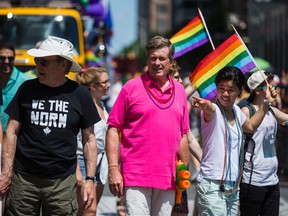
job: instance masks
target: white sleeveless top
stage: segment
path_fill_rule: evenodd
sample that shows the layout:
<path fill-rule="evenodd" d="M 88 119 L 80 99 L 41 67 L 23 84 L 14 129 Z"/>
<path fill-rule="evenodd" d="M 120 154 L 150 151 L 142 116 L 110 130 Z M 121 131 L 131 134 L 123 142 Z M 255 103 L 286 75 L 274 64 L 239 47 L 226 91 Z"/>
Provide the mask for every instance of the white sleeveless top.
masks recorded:
<path fill-rule="evenodd" d="M 225 154 L 226 136 L 226 128 L 222 114 L 218 106 L 213 103 L 213 104 L 216 109 L 216 113 L 214 117 L 210 122 L 206 122 L 204 119 L 203 111 L 201 111 L 201 122 L 202 146 L 203 152 L 200 170 L 199 174 L 197 177 L 197 181 L 200 181 L 204 178 L 214 180 L 221 180 L 222 175 L 224 167 Z M 232 127 L 230 124 L 231 134 L 231 142 L 232 146 L 231 151 L 231 168 L 232 172 L 231 179 L 225 179 L 227 180 L 236 181 L 239 171 L 239 146 L 241 142 L 239 144 L 238 138 L 242 139 L 242 134 L 243 133 L 239 134 L 237 129 L 236 122 Z M 234 112 L 238 119 L 241 127 L 246 120 L 246 116 L 244 114 L 238 106 L 234 105 L 233 108 Z"/>
<path fill-rule="evenodd" d="M 269 186 L 276 185 L 279 181 L 277 174 L 278 160 L 276 154 L 275 144 L 277 129 L 277 122 L 273 114 L 269 110 L 266 114 L 261 124 L 254 133 L 253 138 L 255 142 L 255 147 L 253 159 L 253 171 L 252 175 L 251 184 L 257 186 Z M 249 182 L 251 171 L 251 165 L 250 160 L 252 149 L 252 144 L 250 140 L 245 158 L 242 183 L 243 182 L 248 184 Z"/>
<path fill-rule="evenodd" d="M 100 154 L 105 150 L 106 140 L 106 134 L 108 126 L 104 120 L 102 119 L 95 124 L 94 125 L 94 133 L 96 137 L 97 143 L 97 150 L 98 154 Z M 82 137 L 81 132 L 80 130 L 77 136 L 77 154 L 79 155 L 83 155 Z M 108 119 L 108 113 L 105 108 L 104 104 L 101 100 L 101 105 L 103 108 L 106 119 Z"/>

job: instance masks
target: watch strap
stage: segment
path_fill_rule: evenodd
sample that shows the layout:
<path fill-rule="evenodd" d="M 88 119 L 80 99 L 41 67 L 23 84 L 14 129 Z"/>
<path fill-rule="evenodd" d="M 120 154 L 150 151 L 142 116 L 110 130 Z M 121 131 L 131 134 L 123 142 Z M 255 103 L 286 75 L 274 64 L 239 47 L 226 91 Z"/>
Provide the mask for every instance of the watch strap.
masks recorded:
<path fill-rule="evenodd" d="M 94 176 L 86 176 L 85 180 L 87 181 L 88 180 L 92 180 L 94 184 L 96 181 L 96 177 Z"/>

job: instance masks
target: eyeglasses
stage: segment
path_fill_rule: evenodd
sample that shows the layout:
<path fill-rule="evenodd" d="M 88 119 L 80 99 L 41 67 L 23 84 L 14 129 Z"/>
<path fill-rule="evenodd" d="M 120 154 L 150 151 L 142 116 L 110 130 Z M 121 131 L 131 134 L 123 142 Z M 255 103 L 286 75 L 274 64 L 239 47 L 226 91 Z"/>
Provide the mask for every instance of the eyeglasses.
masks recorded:
<path fill-rule="evenodd" d="M 42 58 L 36 57 L 35 56 L 34 61 L 37 66 L 40 62 L 41 66 L 46 67 L 49 63 L 50 62 L 61 61 L 58 59 L 53 60 L 49 60 Z"/>
<path fill-rule="evenodd" d="M 108 85 L 106 84 L 110 83 L 110 79 L 105 80 L 107 81 L 99 82 L 98 82 L 94 84 L 101 85 L 99 84 Z"/>
<path fill-rule="evenodd" d="M 265 86 L 260 86 L 256 88 L 262 90 L 268 89 L 267 88 L 266 84 Z M 278 84 L 271 84 L 273 89 L 276 90 L 278 86 L 276 85 Z"/>
<path fill-rule="evenodd" d="M 0 60 L 1 62 L 5 62 L 8 57 L 8 59 L 9 62 L 13 62 L 15 58 L 14 56 L 0 56 Z"/>
<path fill-rule="evenodd" d="M 177 81 L 179 81 L 181 79 L 180 75 L 177 75 L 172 77 Z"/>

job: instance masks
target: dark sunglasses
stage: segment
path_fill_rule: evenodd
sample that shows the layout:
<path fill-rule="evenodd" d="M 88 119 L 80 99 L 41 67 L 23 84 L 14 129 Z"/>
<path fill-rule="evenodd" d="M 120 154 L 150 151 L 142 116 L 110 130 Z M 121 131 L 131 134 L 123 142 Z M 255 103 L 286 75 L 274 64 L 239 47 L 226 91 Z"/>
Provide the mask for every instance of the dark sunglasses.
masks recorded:
<path fill-rule="evenodd" d="M 261 86 L 257 87 L 257 89 L 264 90 L 268 89 L 267 88 L 266 84 L 265 86 Z M 278 86 L 276 85 L 278 84 L 271 84 L 273 89 L 276 90 Z"/>
<path fill-rule="evenodd" d="M 274 74 L 270 73 L 272 72 L 266 71 L 264 72 L 267 77 L 269 78 L 273 78 L 274 76 Z"/>
<path fill-rule="evenodd" d="M 0 60 L 1 62 L 5 62 L 8 57 L 8 59 L 9 62 L 13 62 L 14 60 L 14 56 L 0 56 Z"/>
<path fill-rule="evenodd" d="M 41 66 L 46 67 L 49 63 L 50 62 L 61 61 L 59 59 L 53 60 L 47 60 L 43 58 L 35 57 L 34 60 L 35 64 L 37 65 L 41 64 Z"/>

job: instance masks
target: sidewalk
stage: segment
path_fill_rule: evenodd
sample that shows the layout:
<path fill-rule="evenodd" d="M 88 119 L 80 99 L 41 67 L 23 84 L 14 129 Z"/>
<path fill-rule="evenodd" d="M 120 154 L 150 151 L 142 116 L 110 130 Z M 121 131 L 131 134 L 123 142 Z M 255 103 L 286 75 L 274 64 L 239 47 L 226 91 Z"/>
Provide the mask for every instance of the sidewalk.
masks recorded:
<path fill-rule="evenodd" d="M 106 184 L 103 195 L 98 206 L 97 211 L 97 216 L 117 216 L 116 203 L 116 197 L 112 196 L 110 192 L 109 193 L 109 188 Z M 288 185 L 285 181 L 285 183 L 280 183 L 280 191 L 281 195 L 280 200 L 280 211 L 279 216 L 287 216 L 288 214 Z M 192 216 L 194 204 L 195 188 L 195 186 L 196 185 L 192 184 L 188 191 L 188 200 L 189 212 L 188 216 Z"/>
<path fill-rule="evenodd" d="M 109 186 L 107 185 L 105 185 L 104 192 L 97 209 L 97 216 L 117 216 L 116 202 L 117 198 L 112 195 L 109 190 Z M 188 202 L 189 212 L 189 216 L 192 216 L 192 214 L 194 206 L 195 186 L 193 183 L 188 190 Z"/>
<path fill-rule="evenodd" d="M 101 200 L 97 209 L 97 216 L 117 216 L 116 203 L 116 198 L 114 197 L 107 196 L 103 196 L 101 199 Z M 189 211 L 189 216 L 192 215 L 194 203 L 194 200 L 190 200 L 188 201 Z"/>

